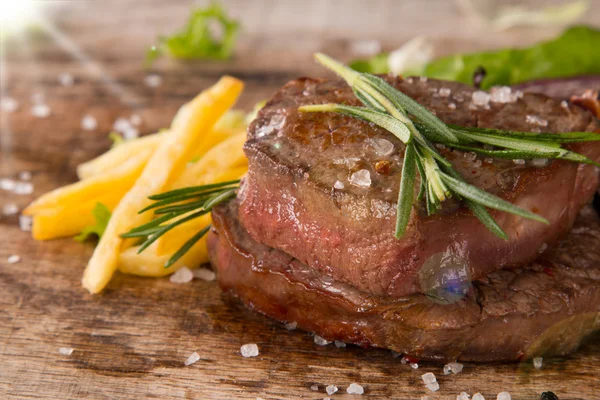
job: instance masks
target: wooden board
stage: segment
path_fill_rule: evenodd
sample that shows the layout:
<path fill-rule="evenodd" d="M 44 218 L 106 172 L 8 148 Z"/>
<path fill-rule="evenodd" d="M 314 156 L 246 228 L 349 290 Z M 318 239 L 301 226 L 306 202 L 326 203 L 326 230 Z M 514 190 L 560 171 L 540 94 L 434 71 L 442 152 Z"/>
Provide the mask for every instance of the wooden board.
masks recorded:
<path fill-rule="evenodd" d="M 160 398 L 318 399 L 326 397 L 325 386 L 332 384 L 340 388 L 334 399 L 361 398 L 344 394 L 352 381 L 364 385 L 366 398 L 418 399 L 427 394 L 432 399 L 455 399 L 460 392 L 480 392 L 489 400 L 501 391 L 510 391 L 515 399 L 538 399 L 541 392 L 551 390 L 563 399 L 600 399 L 600 336 L 596 336 L 576 354 L 565 359 L 545 360 L 541 371 L 528 364 L 488 365 L 467 364 L 460 375 L 442 376 L 440 365 L 422 364 L 416 371 L 394 359 L 388 351 L 316 346 L 308 333 L 290 331 L 222 296 L 216 284 L 198 281 L 178 286 L 165 279 L 145 279 L 118 274 L 103 295 L 91 296 L 79 286 L 82 272 L 93 247 L 66 240 L 35 242 L 18 227 L 18 216 L 0 217 L 0 398 L 105 399 Z M 168 125 L 178 107 L 225 72 L 243 78 L 248 86 L 239 106 L 247 109 L 295 76 L 322 74 L 309 55 L 318 49 L 349 60 L 352 43 L 359 38 L 378 39 L 387 50 L 420 33 L 435 38 L 438 53 L 529 43 L 557 34 L 557 29 L 521 30 L 496 35 L 468 22 L 451 1 L 311 1 L 307 2 L 231 1 L 226 5 L 242 21 L 243 29 L 235 59 L 229 62 L 157 63 L 153 69 L 163 77 L 163 85 L 154 89 L 144 85 L 143 54 L 157 34 L 175 31 L 187 17 L 192 2 L 151 0 L 67 1 L 53 13 L 54 35 L 38 34 L 2 45 L 5 58 L 1 66 L 3 93 L 17 99 L 22 106 L 15 114 L 1 113 L 0 176 L 13 178 L 21 171 L 32 171 L 35 193 L 21 197 L 0 190 L 0 205 L 15 203 L 21 208 L 44 191 L 76 180 L 74 166 L 106 150 L 110 144 L 107 135 L 117 117 L 137 113 L 143 118 L 142 133 L 150 133 Z M 30 116 L 31 95 L 44 92 L 53 114 L 44 120 Z M 425 372 L 435 372 L 442 388 L 435 395 L 427 391 L 420 377 Z M 244 343 L 258 343 L 260 356 L 250 359 L 241 358 L 239 350 Z M 95 132 L 83 131 L 79 124 L 86 113 L 95 116 L 100 124 Z M 74 87 L 62 87 L 57 76 L 66 71 L 76 78 Z M 584 20 L 588 22 L 600 21 L 600 4 L 594 3 Z M 187 368 L 183 362 L 196 350 L 202 359 Z M 22 262 L 9 266 L 6 261 L 10 254 L 20 254 Z M 58 354 L 60 346 L 75 349 L 70 357 Z"/>

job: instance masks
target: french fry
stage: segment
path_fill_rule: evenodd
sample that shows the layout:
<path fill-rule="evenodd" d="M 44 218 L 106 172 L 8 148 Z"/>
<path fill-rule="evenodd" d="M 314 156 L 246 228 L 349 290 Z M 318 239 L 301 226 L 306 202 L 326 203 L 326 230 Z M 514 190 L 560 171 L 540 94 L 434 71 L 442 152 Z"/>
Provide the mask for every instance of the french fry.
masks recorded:
<path fill-rule="evenodd" d="M 139 246 L 130 247 L 120 253 L 118 261 L 118 268 L 120 272 L 135 275 L 151 277 L 159 277 L 169 275 L 184 266 L 192 268 L 208 262 L 208 254 L 206 244 L 206 237 L 204 237 L 199 241 L 185 254 L 174 264 L 168 268 L 164 268 L 165 263 L 167 262 L 171 255 L 157 255 L 155 251 L 156 249 L 156 243 L 150 246 L 141 253 L 137 253 Z"/>
<path fill-rule="evenodd" d="M 153 134 L 127 141 L 111 149 L 107 152 L 89 161 L 79 165 L 77 168 L 77 175 L 82 180 L 91 178 L 103 174 L 109 173 L 123 164 L 133 156 L 147 150 L 153 152 L 156 147 L 168 132 L 162 132 Z"/>
<path fill-rule="evenodd" d="M 104 234 L 98 244 L 84 273 L 82 284 L 90 293 L 97 293 L 103 289 L 110 280 L 118 265 L 119 254 L 125 249 L 124 242 L 120 235 L 150 220 L 152 213 L 138 214 L 138 211 L 149 204 L 148 196 L 163 191 L 175 179 L 180 175 L 194 152 L 209 148 L 206 143 L 205 136 L 216 122 L 235 102 L 243 87 L 243 82 L 227 76 L 222 78 L 212 87 L 201 93 L 186 106 L 186 110 L 180 124 L 174 126 L 155 151 L 138 180 L 115 209 Z"/>
<path fill-rule="evenodd" d="M 124 193 L 110 192 L 103 196 L 95 199 L 89 200 L 80 204 L 67 207 L 57 207 L 37 213 L 33 217 L 32 236 L 37 240 L 46 240 L 77 235 L 86 227 L 95 224 L 96 222 L 92 212 L 98 202 L 102 203 L 110 210 L 114 209 L 121 199 Z"/>
<path fill-rule="evenodd" d="M 144 168 L 144 165 L 151 155 L 152 151 L 147 149 L 126 161 L 118 168 L 104 174 L 82 181 L 77 182 L 54 190 L 42 196 L 29 205 L 23 212 L 24 215 L 32 215 L 43 212 L 48 212 L 58 208 L 65 208 L 76 207 L 82 203 L 92 200 L 100 198 L 109 192 L 112 192 L 120 198 L 132 187 Z"/>

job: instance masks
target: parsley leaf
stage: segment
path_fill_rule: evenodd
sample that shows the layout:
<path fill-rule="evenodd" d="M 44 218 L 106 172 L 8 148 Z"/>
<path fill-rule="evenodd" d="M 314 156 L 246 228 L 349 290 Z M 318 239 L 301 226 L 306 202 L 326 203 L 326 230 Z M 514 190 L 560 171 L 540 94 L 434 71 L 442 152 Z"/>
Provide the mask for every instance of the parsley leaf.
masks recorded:
<path fill-rule="evenodd" d="M 147 65 L 151 65 L 153 61 L 165 52 L 173 58 L 186 59 L 226 59 L 231 56 L 235 43 L 239 26 L 238 22 L 229 18 L 222 7 L 217 3 L 213 3 L 206 8 L 194 10 L 187 24 L 180 32 L 168 37 L 160 37 L 158 45 L 152 47 L 148 50 L 146 61 Z M 220 34 L 215 34 L 212 28 L 216 25 L 220 30 Z"/>
<path fill-rule="evenodd" d="M 96 220 L 95 225 L 85 227 L 81 233 L 75 237 L 75 240 L 82 242 L 86 241 L 89 237 L 95 235 L 99 238 L 102 236 L 108 224 L 109 220 L 111 216 L 111 211 L 102 203 L 98 202 L 92 212 Z"/>

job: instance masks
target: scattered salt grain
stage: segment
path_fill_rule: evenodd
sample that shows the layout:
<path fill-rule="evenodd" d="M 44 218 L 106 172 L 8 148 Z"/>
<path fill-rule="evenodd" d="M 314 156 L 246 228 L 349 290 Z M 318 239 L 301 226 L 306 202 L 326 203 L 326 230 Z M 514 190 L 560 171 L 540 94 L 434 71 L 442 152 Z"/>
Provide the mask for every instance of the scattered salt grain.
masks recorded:
<path fill-rule="evenodd" d="M 447 365 L 450 369 L 450 371 L 454 374 L 458 374 L 462 372 L 464 365 L 459 363 L 453 362 L 452 363 L 448 363 Z"/>
<path fill-rule="evenodd" d="M 490 96 L 487 92 L 481 91 L 476 91 L 472 93 L 472 104 L 476 106 L 487 106 L 490 100 Z"/>
<path fill-rule="evenodd" d="M 418 369 L 419 367 L 420 366 L 416 363 L 410 363 L 411 368 L 414 369 Z"/>
<path fill-rule="evenodd" d="M 342 348 L 346 347 L 346 343 L 338 340 L 335 340 L 334 343 L 337 348 Z"/>
<path fill-rule="evenodd" d="M 401 364 L 405 364 L 404 365 L 408 363 L 408 358 L 404 356 L 401 359 Z"/>
<path fill-rule="evenodd" d="M 537 159 L 532 159 L 531 162 L 532 165 L 538 167 L 544 167 L 548 165 L 549 160 L 545 158 L 535 158 Z"/>
<path fill-rule="evenodd" d="M 477 159 L 477 154 L 473 152 L 465 152 L 463 155 L 463 157 L 469 161 L 473 161 Z"/>
<path fill-rule="evenodd" d="M 476 160 L 473 165 L 476 169 L 477 168 L 481 167 L 482 163 L 482 161 L 480 160 Z"/>
<path fill-rule="evenodd" d="M 131 127 L 131 123 L 127 119 L 120 117 L 115 120 L 115 121 L 113 125 L 113 129 L 118 132 L 122 132 L 130 128 Z"/>
<path fill-rule="evenodd" d="M 259 352 L 258 346 L 257 345 L 252 343 L 253 344 L 245 344 L 240 348 L 240 352 L 243 357 L 254 357 L 258 356 Z"/>
<path fill-rule="evenodd" d="M 89 131 L 95 130 L 97 127 L 97 119 L 90 115 L 86 115 L 82 118 L 81 123 L 82 130 L 83 129 Z"/>
<path fill-rule="evenodd" d="M 139 137 L 139 133 L 138 129 L 132 126 L 129 127 L 123 131 L 122 130 L 123 138 L 126 140 L 130 140 L 135 139 Z"/>
<path fill-rule="evenodd" d="M 200 279 L 206 281 L 214 281 L 216 277 L 216 274 L 212 271 L 206 268 L 198 268 L 200 269 L 196 269 L 192 270 L 193 277 L 197 279 Z"/>
<path fill-rule="evenodd" d="M 327 386 L 325 390 L 326 390 L 327 394 L 331 396 L 332 395 L 338 391 L 338 390 L 337 386 L 333 385 L 328 385 L 330 386 Z"/>
<path fill-rule="evenodd" d="M 316 385 L 313 385 L 309 388 L 314 391 L 318 391 L 319 389 L 318 385 L 314 384 Z"/>
<path fill-rule="evenodd" d="M 452 371 L 452 370 L 450 366 L 446 364 L 445 366 L 444 364 L 443 370 L 443 374 L 445 375 L 449 375 Z"/>
<path fill-rule="evenodd" d="M 297 323 L 298 322 L 294 321 L 285 324 L 285 328 L 290 331 L 292 331 L 296 329 L 297 327 Z"/>
<path fill-rule="evenodd" d="M 13 113 L 14 112 L 19 108 L 19 104 L 18 101 L 11 97 L 4 97 L 0 99 L 0 109 L 5 112 L 9 113 Z"/>
<path fill-rule="evenodd" d="M 37 93 L 32 94 L 31 98 L 31 102 L 35 104 L 45 104 L 45 96 L 44 94 L 40 92 L 35 92 Z"/>
<path fill-rule="evenodd" d="M 498 87 L 492 87 L 490 91 L 490 98 L 491 102 L 500 103 L 509 103 L 516 102 L 517 98 L 516 94 L 512 93 L 512 89 L 507 86 L 500 86 Z"/>
<path fill-rule="evenodd" d="M 3 205 L 2 212 L 3 215 L 8 216 L 16 215 L 17 214 L 19 210 L 17 205 L 12 203 L 7 204 Z"/>
<path fill-rule="evenodd" d="M 424 76 L 421 76 L 419 79 L 421 83 L 426 83 L 428 80 L 428 78 Z"/>
<path fill-rule="evenodd" d="M 150 74 L 145 77 L 144 81 L 147 86 L 153 88 L 155 88 L 161 85 L 163 80 L 161 76 L 156 74 Z"/>
<path fill-rule="evenodd" d="M 560 104 L 562 108 L 569 110 L 567 109 L 569 109 L 569 105 L 567 101 L 566 100 L 562 100 Z"/>
<path fill-rule="evenodd" d="M 32 175 L 30 171 L 22 171 L 18 174 L 18 178 L 23 181 L 30 181 L 32 177 Z"/>
<path fill-rule="evenodd" d="M 7 191 L 11 191 L 15 189 L 16 183 L 14 180 L 6 178 L 2 178 L 1 180 L 0 178 L 0 188 Z"/>
<path fill-rule="evenodd" d="M 534 115 L 526 115 L 526 122 L 530 124 L 544 127 L 548 126 L 548 121 L 538 116 Z"/>
<path fill-rule="evenodd" d="M 484 161 L 485 163 L 492 164 L 493 162 L 493 158 L 485 158 Z"/>
<path fill-rule="evenodd" d="M 184 363 L 185 366 L 188 366 L 193 364 L 197 362 L 200 358 L 200 357 L 197 352 L 194 352 L 188 357 Z"/>
<path fill-rule="evenodd" d="M 378 156 L 387 156 L 392 154 L 394 150 L 394 145 L 388 140 L 380 138 L 377 138 L 369 140 L 369 143 L 373 148 Z"/>
<path fill-rule="evenodd" d="M 316 334 L 314 336 L 314 343 L 320 346 L 325 346 L 331 343 L 331 342 Z"/>
<path fill-rule="evenodd" d="M 355 383 L 351 383 L 347 389 L 347 393 L 350 394 L 355 394 L 362 395 L 364 392 L 364 388 L 360 385 Z"/>
<path fill-rule="evenodd" d="M 509 392 L 502 392 L 497 395 L 497 400 L 511 400 L 511 396 Z"/>
<path fill-rule="evenodd" d="M 527 162 L 523 159 L 515 159 L 514 158 L 513 163 L 519 165 L 523 165 Z"/>
<path fill-rule="evenodd" d="M 131 124 L 136 125 L 134 126 L 139 126 L 142 122 L 141 116 L 137 114 L 133 114 L 130 116 L 130 120 Z"/>
<path fill-rule="evenodd" d="M 34 117 L 39 118 L 47 118 L 51 113 L 50 107 L 48 105 L 44 104 L 35 104 L 31 109 L 31 113 Z"/>
<path fill-rule="evenodd" d="M 533 359 L 533 364 L 536 369 L 540 369 L 542 368 L 543 358 L 541 357 L 537 357 Z"/>
<path fill-rule="evenodd" d="M 74 79 L 72 75 L 68 73 L 64 72 L 66 73 L 61 73 L 58 78 L 59 81 L 61 85 L 65 87 L 69 87 L 73 86 L 74 82 Z"/>
<path fill-rule="evenodd" d="M 334 183 L 333 188 L 334 186 L 334 188 L 339 190 L 340 189 L 344 189 L 345 186 L 344 183 L 338 180 Z"/>
<path fill-rule="evenodd" d="M 446 97 L 450 96 L 451 92 L 451 89 L 447 88 L 440 88 L 439 91 L 439 95 L 442 97 Z"/>
<path fill-rule="evenodd" d="M 448 104 L 448 108 L 452 110 L 455 110 L 457 107 L 455 103 L 452 102 Z"/>
<path fill-rule="evenodd" d="M 69 356 L 73 353 L 74 349 L 72 348 L 66 348 L 62 347 L 58 349 L 60 354 L 65 356 Z"/>
<path fill-rule="evenodd" d="M 470 396 L 470 395 L 465 392 L 461 392 L 457 397 L 456 400 L 469 400 Z"/>
<path fill-rule="evenodd" d="M 440 388 L 439 384 L 436 380 L 436 382 L 433 382 L 426 385 L 427 389 L 428 389 L 433 392 L 435 392 L 439 390 Z"/>
<path fill-rule="evenodd" d="M 23 215 L 22 215 L 20 216 L 19 217 L 19 221 L 20 229 L 23 231 L 31 231 L 32 225 L 32 217 Z"/>
<path fill-rule="evenodd" d="M 28 182 L 16 182 L 16 183 L 13 190 L 14 193 L 20 195 L 28 195 L 32 193 L 33 193 L 34 188 L 32 183 Z"/>
<path fill-rule="evenodd" d="M 542 253 L 547 249 L 548 245 L 545 243 L 543 243 L 538 250 L 538 253 Z"/>
<path fill-rule="evenodd" d="M 426 385 L 430 383 L 436 382 L 437 380 L 434 374 L 430 372 L 426 373 L 421 376 L 423 381 Z"/>
<path fill-rule="evenodd" d="M 472 398 L 472 400 L 485 400 L 484 396 L 479 393 L 475 393 Z"/>
<path fill-rule="evenodd" d="M 21 258 L 19 255 L 10 255 L 7 259 L 7 263 L 10 264 L 15 264 L 19 262 L 20 262 Z"/>
<path fill-rule="evenodd" d="M 350 183 L 356 186 L 363 187 L 369 187 L 371 184 L 370 172 L 366 169 L 362 169 L 352 174 L 349 179 Z"/>
<path fill-rule="evenodd" d="M 195 277 L 190 269 L 186 267 L 183 267 L 177 271 L 169 277 L 170 282 L 178 284 L 184 284 L 190 282 Z"/>

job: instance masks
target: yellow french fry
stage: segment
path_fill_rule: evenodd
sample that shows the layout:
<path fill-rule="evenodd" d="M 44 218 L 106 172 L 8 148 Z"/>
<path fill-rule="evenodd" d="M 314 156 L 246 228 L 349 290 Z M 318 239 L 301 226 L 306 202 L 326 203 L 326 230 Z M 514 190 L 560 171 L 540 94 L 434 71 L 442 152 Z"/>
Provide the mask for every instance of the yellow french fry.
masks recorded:
<path fill-rule="evenodd" d="M 162 132 L 153 134 L 127 141 L 111 149 L 105 153 L 87 162 L 80 164 L 77 168 L 77 174 L 80 179 L 88 179 L 101 174 L 108 173 L 113 170 L 118 168 L 125 163 L 132 157 L 144 151 L 148 151 L 153 152 L 156 147 L 168 132 Z"/>
<path fill-rule="evenodd" d="M 98 244 L 85 270 L 82 283 L 85 288 L 92 293 L 97 293 L 103 289 L 110 280 L 118 265 L 119 254 L 125 249 L 124 242 L 120 235 L 152 219 L 152 213 L 137 213 L 150 203 L 148 196 L 164 191 L 172 181 L 180 175 L 194 152 L 207 147 L 204 134 L 208 133 L 217 120 L 234 104 L 242 90 L 243 82 L 227 76 L 220 79 L 215 85 L 201 93 L 186 106 L 186 110 L 180 124 L 172 128 L 170 134 L 165 136 L 164 141 L 159 145 L 131 190 L 127 193 L 115 209 L 104 234 Z"/>
<path fill-rule="evenodd" d="M 37 213 L 33 216 L 32 236 L 35 240 L 46 240 L 77 235 L 86 227 L 96 223 L 95 218 L 92 213 L 98 202 L 102 203 L 110 210 L 114 209 L 121 199 L 124 193 L 109 192 L 103 196 L 76 205 L 65 207 L 57 207 Z"/>
<path fill-rule="evenodd" d="M 196 267 L 209 261 L 206 243 L 206 237 L 203 237 L 186 253 L 174 264 L 168 268 L 164 268 L 165 263 L 167 262 L 171 255 L 156 255 L 156 243 L 154 243 L 141 253 L 137 253 L 139 246 L 129 247 L 119 254 L 118 267 L 119 271 L 124 273 L 142 276 L 153 277 L 159 277 L 168 275 L 185 266 L 191 269 Z"/>
<path fill-rule="evenodd" d="M 131 157 L 118 168 L 104 174 L 82 181 L 77 182 L 54 190 L 42 196 L 29 205 L 23 212 L 24 215 L 33 215 L 42 212 L 47 212 L 57 208 L 64 208 L 75 207 L 87 201 L 100 198 L 109 192 L 113 192 L 121 197 L 132 187 L 144 168 L 146 162 L 151 155 L 152 151 L 147 149 L 132 157 Z"/>

